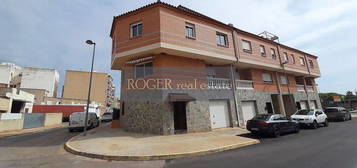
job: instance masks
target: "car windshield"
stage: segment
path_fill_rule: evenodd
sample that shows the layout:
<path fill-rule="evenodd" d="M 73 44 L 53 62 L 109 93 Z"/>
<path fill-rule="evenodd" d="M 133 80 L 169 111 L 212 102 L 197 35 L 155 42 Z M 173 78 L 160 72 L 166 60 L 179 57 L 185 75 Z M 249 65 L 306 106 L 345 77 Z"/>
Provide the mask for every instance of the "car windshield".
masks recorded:
<path fill-rule="evenodd" d="M 325 113 L 329 113 L 338 112 L 338 109 L 334 108 L 327 108 L 329 109 L 325 109 Z"/>
<path fill-rule="evenodd" d="M 295 114 L 298 115 L 314 115 L 314 111 L 307 110 L 303 109 L 305 110 L 300 110 Z"/>
<path fill-rule="evenodd" d="M 253 119 L 254 120 L 261 120 L 268 121 L 270 119 L 271 115 L 269 114 L 258 114 L 260 115 L 256 115 Z"/>

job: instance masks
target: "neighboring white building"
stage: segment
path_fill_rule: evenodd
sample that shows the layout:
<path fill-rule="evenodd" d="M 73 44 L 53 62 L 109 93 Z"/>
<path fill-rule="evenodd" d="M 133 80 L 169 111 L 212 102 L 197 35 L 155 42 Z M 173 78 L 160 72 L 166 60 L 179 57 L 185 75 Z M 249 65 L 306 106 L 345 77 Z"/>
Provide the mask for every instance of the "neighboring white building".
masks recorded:
<path fill-rule="evenodd" d="M 58 71 L 54 69 L 51 69 L 35 68 L 26 67 L 21 69 L 21 81 L 20 88 L 27 89 L 44 89 L 48 91 L 46 94 L 47 97 L 57 97 L 57 92 L 59 80 L 59 75 Z"/>
<path fill-rule="evenodd" d="M 47 97 L 57 97 L 57 92 L 59 80 L 59 75 L 58 70 L 52 69 L 25 67 L 22 68 L 10 63 L 2 63 L 0 66 L 0 87 L 10 87 L 24 89 L 43 89 L 47 91 L 46 94 Z"/>
<path fill-rule="evenodd" d="M 15 64 L 7 63 L 4 63 L 0 64 L 0 87 L 2 86 L 6 87 L 10 87 L 12 79 L 20 73 L 21 67 L 16 66 Z"/>
<path fill-rule="evenodd" d="M 14 88 L 0 88 L 0 101 L 3 103 L 0 103 L 1 107 L 0 108 L 0 113 L 32 113 L 32 111 L 34 100 L 34 95 L 31 94 L 20 90 L 20 91 Z"/>

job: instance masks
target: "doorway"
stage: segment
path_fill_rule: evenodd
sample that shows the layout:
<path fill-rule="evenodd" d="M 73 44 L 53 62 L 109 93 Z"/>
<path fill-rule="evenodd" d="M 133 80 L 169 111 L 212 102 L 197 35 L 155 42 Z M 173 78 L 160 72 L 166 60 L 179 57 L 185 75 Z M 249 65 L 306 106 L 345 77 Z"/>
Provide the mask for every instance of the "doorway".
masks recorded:
<path fill-rule="evenodd" d="M 271 102 L 266 102 L 266 112 L 269 114 L 273 114 L 274 112 L 273 107 Z"/>
<path fill-rule="evenodd" d="M 282 114 L 281 109 L 280 111 L 279 99 L 279 95 L 277 94 L 272 94 L 271 97 L 273 106 L 275 110 L 275 114 Z"/>
<path fill-rule="evenodd" d="M 296 102 L 296 104 L 297 110 L 301 110 L 301 106 L 300 102 Z"/>
<path fill-rule="evenodd" d="M 294 97 L 291 93 L 290 95 L 285 95 L 281 96 L 283 97 L 283 102 L 286 116 L 290 116 L 294 114 L 296 111 L 296 107 Z"/>
<path fill-rule="evenodd" d="M 186 133 L 187 131 L 187 125 L 186 108 L 186 102 L 173 102 L 174 110 L 174 126 L 175 134 L 180 133 Z"/>
<path fill-rule="evenodd" d="M 21 113 L 22 108 L 24 107 L 25 103 L 21 101 L 13 100 L 11 109 L 11 113 Z"/>
<path fill-rule="evenodd" d="M 244 124 L 246 124 L 248 120 L 250 120 L 257 114 L 256 107 L 256 102 L 254 101 L 243 101 L 245 102 L 241 102 L 243 118 Z"/>

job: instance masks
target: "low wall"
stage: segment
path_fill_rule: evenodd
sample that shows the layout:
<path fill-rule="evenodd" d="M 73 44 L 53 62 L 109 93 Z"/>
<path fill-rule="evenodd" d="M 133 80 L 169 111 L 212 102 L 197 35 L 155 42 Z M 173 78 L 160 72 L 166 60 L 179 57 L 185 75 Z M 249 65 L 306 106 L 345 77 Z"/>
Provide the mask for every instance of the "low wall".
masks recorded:
<path fill-rule="evenodd" d="M 62 115 L 64 114 L 60 113 L 46 113 L 45 116 L 44 126 L 48 126 L 61 124 L 62 122 Z"/>
<path fill-rule="evenodd" d="M 22 117 L 21 119 L 9 120 L 0 120 L 0 132 L 7 131 L 19 130 L 23 129 L 23 125 L 24 121 Z"/>
<path fill-rule="evenodd" d="M 44 114 L 39 113 L 31 114 L 33 113 L 29 113 L 25 114 L 0 114 L 1 119 L 0 122 L 0 132 L 17 130 L 33 128 L 37 128 L 45 126 L 49 126 L 58 125 L 62 123 L 62 113 L 50 113 Z"/>
<path fill-rule="evenodd" d="M 18 113 L 4 113 L 0 114 L 0 120 L 14 120 L 21 119 L 23 115 L 24 114 Z"/>
<path fill-rule="evenodd" d="M 27 113 L 25 114 L 24 115 L 24 129 L 36 128 L 44 126 L 45 114 L 37 113 Z"/>
<path fill-rule="evenodd" d="M 7 112 L 9 108 L 10 100 L 6 98 L 1 98 L 0 96 L 0 111 L 4 111 Z"/>

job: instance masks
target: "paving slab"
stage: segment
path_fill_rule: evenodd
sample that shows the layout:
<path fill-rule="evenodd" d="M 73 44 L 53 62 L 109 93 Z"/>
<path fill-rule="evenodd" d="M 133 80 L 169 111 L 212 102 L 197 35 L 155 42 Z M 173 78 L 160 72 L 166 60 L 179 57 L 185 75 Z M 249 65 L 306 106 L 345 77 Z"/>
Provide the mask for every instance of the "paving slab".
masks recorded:
<path fill-rule="evenodd" d="M 109 160 L 159 160 L 193 156 L 228 150 L 259 143 L 259 140 L 249 138 L 241 136 L 248 133 L 247 130 L 240 128 L 228 128 L 218 129 L 213 131 L 200 133 L 194 133 L 164 136 L 147 134 L 130 133 L 118 128 L 113 129 L 108 125 L 106 125 L 87 132 L 87 136 L 79 134 L 68 141 L 65 145 L 66 150 L 74 154 L 95 158 Z"/>

